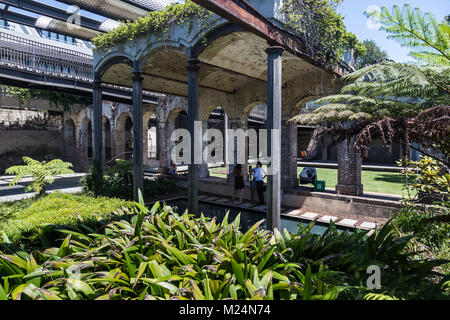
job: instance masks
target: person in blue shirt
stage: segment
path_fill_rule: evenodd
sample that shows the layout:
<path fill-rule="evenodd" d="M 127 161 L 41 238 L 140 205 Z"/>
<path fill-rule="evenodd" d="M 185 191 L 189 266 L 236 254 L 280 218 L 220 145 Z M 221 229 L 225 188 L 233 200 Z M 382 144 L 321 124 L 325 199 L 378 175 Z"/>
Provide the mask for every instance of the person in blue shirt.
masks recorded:
<path fill-rule="evenodd" d="M 264 180 L 266 176 L 266 174 L 263 168 L 262 167 L 262 163 L 258 161 L 253 173 L 253 177 L 256 182 L 256 188 L 259 200 L 260 205 L 264 204 Z"/>

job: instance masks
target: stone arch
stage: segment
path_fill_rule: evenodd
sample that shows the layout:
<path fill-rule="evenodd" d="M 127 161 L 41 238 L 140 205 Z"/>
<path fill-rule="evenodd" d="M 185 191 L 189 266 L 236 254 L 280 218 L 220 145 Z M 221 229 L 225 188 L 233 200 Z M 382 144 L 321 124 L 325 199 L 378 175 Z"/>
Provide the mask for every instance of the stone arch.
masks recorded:
<path fill-rule="evenodd" d="M 171 123 L 173 122 L 177 119 L 181 112 L 183 112 L 187 114 L 187 112 L 184 108 L 180 107 L 175 107 L 177 108 L 172 109 L 169 113 L 167 117 L 166 123 Z"/>
<path fill-rule="evenodd" d="M 236 24 L 228 22 L 225 22 L 208 30 L 202 37 L 202 38 L 196 41 L 192 48 L 192 56 L 196 58 L 212 43 L 216 40 L 220 38 L 228 35 L 235 32 L 244 32 L 248 30 Z"/>
<path fill-rule="evenodd" d="M 101 79 L 108 69 L 117 64 L 125 64 L 131 66 L 129 67 L 133 67 L 135 61 L 133 57 L 124 53 L 113 52 L 106 55 L 96 64 L 95 69 L 95 76 L 98 80 L 102 80 Z"/>

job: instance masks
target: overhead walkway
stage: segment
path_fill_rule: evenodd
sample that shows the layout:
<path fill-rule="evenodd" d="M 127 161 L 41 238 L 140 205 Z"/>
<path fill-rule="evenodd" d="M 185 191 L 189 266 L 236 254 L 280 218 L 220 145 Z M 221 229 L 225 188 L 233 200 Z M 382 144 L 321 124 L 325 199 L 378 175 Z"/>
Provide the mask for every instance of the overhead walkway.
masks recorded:
<path fill-rule="evenodd" d="M 1 84 L 35 89 L 52 90 L 76 95 L 92 97 L 93 87 L 93 59 L 92 54 L 88 54 L 81 51 L 72 50 L 58 46 L 54 46 L 19 36 L 5 30 L 0 32 L 0 80 Z M 116 102 L 130 103 L 132 99 L 132 89 L 127 87 L 104 84 L 102 89 L 105 100 Z M 150 92 L 143 92 L 144 103 L 157 103 L 158 95 Z"/>

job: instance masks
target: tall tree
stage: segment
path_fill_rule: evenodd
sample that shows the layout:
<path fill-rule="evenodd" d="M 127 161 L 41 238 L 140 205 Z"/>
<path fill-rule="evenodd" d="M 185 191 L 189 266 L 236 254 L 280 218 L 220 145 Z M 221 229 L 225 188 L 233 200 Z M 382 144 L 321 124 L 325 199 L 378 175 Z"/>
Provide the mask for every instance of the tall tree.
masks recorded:
<path fill-rule="evenodd" d="M 446 143 L 441 138 L 450 136 L 450 85 L 450 26 L 445 20 L 439 24 L 431 13 L 424 13 L 418 8 L 412 9 L 410 5 L 405 5 L 402 10 L 395 5 L 390 13 L 384 6 L 377 17 L 385 31 L 389 32 L 389 38 L 399 41 L 401 45 L 410 48 L 410 55 L 416 59 L 416 64 L 399 63 L 388 61 L 365 67 L 342 78 L 349 83 L 342 89 L 340 94 L 322 98 L 317 101 L 322 106 L 311 113 L 297 116 L 292 120 L 300 123 L 315 124 L 328 122 L 336 124 L 330 129 L 325 131 L 331 135 L 356 135 L 356 148 L 367 154 L 367 146 L 373 137 L 380 136 L 388 145 L 395 133 L 404 139 L 405 155 L 409 153 L 410 139 L 419 143 L 419 151 L 426 154 L 429 147 L 441 148 L 443 155 L 438 159 L 448 164 L 448 156 L 450 152 Z M 344 132 L 336 126 L 338 121 L 355 121 L 353 126 Z M 428 126 L 422 130 L 413 130 L 426 117 Z"/>
<path fill-rule="evenodd" d="M 363 40 L 363 45 L 364 45 L 366 49 L 366 53 L 356 58 L 356 68 L 359 69 L 371 65 L 376 64 L 388 59 L 389 57 L 386 51 L 382 50 L 377 44 L 375 41 L 367 39 L 369 40 Z"/>

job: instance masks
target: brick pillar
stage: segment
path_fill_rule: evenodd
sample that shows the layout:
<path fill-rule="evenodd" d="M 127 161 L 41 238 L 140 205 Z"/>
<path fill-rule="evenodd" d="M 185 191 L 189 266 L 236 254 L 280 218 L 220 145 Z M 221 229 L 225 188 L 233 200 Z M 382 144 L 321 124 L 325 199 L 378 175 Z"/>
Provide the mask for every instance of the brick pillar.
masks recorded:
<path fill-rule="evenodd" d="M 361 182 L 362 159 L 360 154 L 354 149 L 354 138 L 346 139 L 338 144 L 337 148 L 338 150 L 338 183 L 336 186 L 336 190 L 338 194 L 356 196 L 363 194 L 363 186 Z"/>
<path fill-rule="evenodd" d="M 297 134 L 298 136 L 297 128 L 297 124 L 286 121 L 289 119 L 283 119 L 282 123 L 281 134 L 281 184 L 283 188 L 289 188 L 294 187 L 298 185 L 297 170 Z"/>

